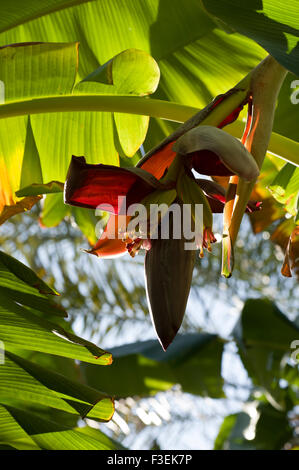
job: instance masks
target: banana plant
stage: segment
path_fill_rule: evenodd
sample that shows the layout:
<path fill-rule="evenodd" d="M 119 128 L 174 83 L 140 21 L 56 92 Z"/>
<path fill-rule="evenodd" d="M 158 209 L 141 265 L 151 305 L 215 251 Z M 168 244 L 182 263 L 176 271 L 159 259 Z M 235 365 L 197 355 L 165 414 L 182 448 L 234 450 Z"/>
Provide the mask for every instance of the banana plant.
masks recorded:
<path fill-rule="evenodd" d="M 66 216 L 75 219 L 92 244 L 91 252 L 100 256 L 123 254 L 127 249 L 133 256 L 141 246 L 147 247 L 146 262 L 148 297 L 154 323 L 163 346 L 167 347 L 180 325 L 184 313 L 192 276 L 188 274 L 186 284 L 180 293 L 178 301 L 179 309 L 173 308 L 174 302 L 165 310 L 171 335 L 160 324 L 161 314 L 154 305 L 158 290 L 168 276 L 169 263 L 183 267 L 184 263 L 175 259 L 171 240 L 164 274 L 158 283 L 153 281 L 158 264 L 154 252 L 168 252 L 148 236 L 143 240 L 130 238 L 129 218 L 115 207 L 115 197 L 126 196 L 134 203 L 142 203 L 147 207 L 160 200 L 169 207 L 175 200 L 190 205 L 193 218 L 195 204 L 203 204 L 203 225 L 196 248 L 200 248 L 200 254 L 216 240 L 212 230 L 212 201 L 224 202 L 222 274 L 227 277 L 231 276 L 234 263 L 234 247 L 244 213 L 251 208 L 261 209 L 260 199 L 250 200 L 267 152 L 277 155 L 294 167 L 298 165 L 298 144 L 293 127 L 287 131 L 274 121 L 277 98 L 285 99 L 286 91 L 283 84 L 288 72 L 298 73 L 296 21 L 299 15 L 294 0 L 288 0 L 287 15 L 277 0 L 265 3 L 263 16 L 252 6 L 242 7 L 237 1 L 231 11 L 224 0 L 217 4 L 203 1 L 197 7 L 180 8 L 183 29 L 175 22 L 177 2 L 167 2 L 173 22 L 163 47 L 156 28 L 163 19 L 163 11 L 159 9 L 155 24 L 150 11 L 146 14 L 147 34 L 136 20 L 142 13 L 141 1 L 126 7 L 117 15 L 117 4 L 110 7 L 119 20 L 112 28 L 119 33 L 109 49 L 110 35 L 102 2 L 78 2 L 78 9 L 92 26 L 89 32 L 95 32 L 94 24 L 102 24 L 103 36 L 91 44 L 86 28 L 75 28 L 78 11 L 68 1 L 59 5 L 27 7 L 26 14 L 4 12 L 0 31 L 1 50 L 0 79 L 5 87 L 5 101 L 0 106 L 1 164 L 1 223 L 15 213 L 28 209 L 46 193 L 40 224 L 55 225 Z M 220 54 L 217 86 L 209 85 L 201 70 L 200 55 L 212 40 L 214 55 L 218 39 L 230 57 Z M 112 206 L 112 215 L 98 243 L 91 231 L 90 210 L 99 204 Z M 196 101 L 193 92 L 184 100 L 182 91 L 190 87 L 184 76 L 185 68 L 201 78 L 199 89 L 213 89 L 213 93 L 205 93 Z M 283 273 L 289 275 L 296 256 L 293 252 L 296 245 L 298 216 L 294 215 L 294 225 L 288 240 Z M 227 178 L 225 201 L 220 191 L 196 181 L 193 171 L 215 178 Z M 57 21 L 64 21 L 72 26 L 59 37 L 53 33 Z M 223 30 L 224 22 L 244 36 L 232 35 L 229 45 L 223 46 L 228 37 Z M 194 52 L 186 46 L 181 56 L 178 48 L 195 37 L 202 47 L 195 46 Z M 167 284 L 165 301 L 175 295 L 176 280 Z M 127 40 L 127 30 L 119 24 L 132 24 L 136 39 Z M 204 73 L 214 75 L 208 64 L 213 55 L 206 52 Z M 161 124 L 161 119 L 183 123 L 172 132 L 172 124 Z M 152 147 L 141 160 L 139 150 L 142 144 L 147 148 Z M 247 122 L 245 126 L 239 117 L 247 105 Z M 160 119 L 152 124 L 160 129 L 155 134 L 148 117 Z M 298 191 L 296 185 L 292 193 L 293 211 Z M 48 27 L 49 33 L 46 38 L 41 29 L 44 22 Z M 289 35 L 289 51 L 285 44 L 285 32 Z M 157 90 L 159 99 L 148 98 Z M 187 268 L 187 273 L 194 260 L 191 255 Z M 296 116 L 296 109 L 294 105 L 289 115 Z M 151 8 L 157 7 L 157 1 L 151 0 Z M 184 253 L 178 248 L 179 258 L 183 259 Z M 199 102 L 206 105 L 198 112 Z M 285 174 L 278 176 L 280 185 L 283 179 Z M 63 204 L 62 187 L 67 205 Z M 226 72 L 232 66 L 235 73 Z"/>

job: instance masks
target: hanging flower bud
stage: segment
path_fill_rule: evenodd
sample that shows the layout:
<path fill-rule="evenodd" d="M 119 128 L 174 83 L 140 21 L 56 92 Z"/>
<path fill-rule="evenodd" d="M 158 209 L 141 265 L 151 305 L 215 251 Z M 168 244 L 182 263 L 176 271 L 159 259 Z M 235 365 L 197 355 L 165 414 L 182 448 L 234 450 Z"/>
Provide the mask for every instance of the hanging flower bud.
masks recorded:
<path fill-rule="evenodd" d="M 164 350 L 165 351 L 174 338 L 181 325 L 184 315 L 191 285 L 193 271 L 195 260 L 195 250 L 185 250 L 185 239 L 182 237 L 178 239 L 171 238 L 169 239 L 157 239 L 151 240 L 151 249 L 145 253 L 145 269 L 146 289 L 150 313 L 157 335 Z M 170 219 L 170 234 L 172 233 L 173 221 L 173 215 L 170 211 L 169 215 Z"/>

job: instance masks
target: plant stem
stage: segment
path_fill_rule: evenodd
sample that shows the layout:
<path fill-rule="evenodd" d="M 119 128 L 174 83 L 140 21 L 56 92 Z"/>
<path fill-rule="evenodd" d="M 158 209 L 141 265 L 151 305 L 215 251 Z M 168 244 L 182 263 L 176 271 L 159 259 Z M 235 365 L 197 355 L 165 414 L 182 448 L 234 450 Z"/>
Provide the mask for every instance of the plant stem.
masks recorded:
<path fill-rule="evenodd" d="M 35 114 L 62 112 L 92 112 L 116 112 L 145 115 L 170 121 L 182 123 L 197 116 L 200 112 L 204 112 L 208 107 L 201 111 L 197 108 L 163 100 L 150 99 L 142 97 L 128 96 L 102 95 L 69 95 L 67 96 L 53 96 L 13 102 L 0 105 L 0 119 Z M 299 166 L 299 143 L 278 134 L 272 133 L 268 150 L 279 157 L 296 165 Z M 237 120 L 225 128 L 228 133 L 238 138 L 242 135 L 243 123 Z M 203 124 L 208 125 L 214 125 L 207 119 Z M 221 113 L 225 114 L 226 110 L 223 105 Z M 240 87 L 243 81 L 235 87 Z"/>
<path fill-rule="evenodd" d="M 264 160 L 268 147 L 271 135 L 277 98 L 279 91 L 288 71 L 282 66 L 272 57 L 268 56 L 254 71 L 251 84 L 252 100 L 253 109 L 251 126 L 244 144 L 248 151 L 252 154 L 260 169 Z M 253 188 L 255 184 L 255 181 L 248 183 L 240 179 L 237 188 L 234 208 L 231 222 L 229 232 L 231 238 L 232 246 L 235 243 L 242 219 L 244 213 Z"/>
<path fill-rule="evenodd" d="M 199 111 L 196 108 L 166 101 L 153 99 L 149 99 L 145 97 L 118 95 L 106 95 L 72 95 L 54 96 L 39 98 L 29 99 L 21 101 L 11 102 L 0 105 L 0 119 L 26 115 L 57 112 L 96 111 L 105 112 L 105 111 L 144 115 L 155 117 L 177 122 L 183 122 Z"/>

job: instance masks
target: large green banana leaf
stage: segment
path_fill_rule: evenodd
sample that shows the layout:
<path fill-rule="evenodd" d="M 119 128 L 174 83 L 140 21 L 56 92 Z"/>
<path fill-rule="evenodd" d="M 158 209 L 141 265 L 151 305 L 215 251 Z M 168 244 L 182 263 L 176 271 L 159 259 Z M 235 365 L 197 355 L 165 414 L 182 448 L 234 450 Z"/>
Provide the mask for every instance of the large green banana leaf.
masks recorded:
<path fill-rule="evenodd" d="M 56 293 L 28 268 L 10 256 L 0 251 L 0 445 L 21 449 L 70 449 L 77 448 L 100 449 L 113 449 L 116 445 L 101 433 L 86 433 L 75 428 L 80 417 L 103 421 L 110 420 L 115 409 L 112 396 L 89 386 L 84 385 L 77 372 L 78 367 L 73 359 L 95 363 L 99 365 L 109 365 L 112 360 L 111 355 L 94 344 L 75 335 L 62 317 L 66 315 L 64 309 L 51 299 Z M 55 361 L 60 364 L 60 372 L 53 371 L 49 365 Z"/>
<path fill-rule="evenodd" d="M 7 405 L 0 405 L 0 446 L 6 446 L 6 448 L 21 450 L 112 450 L 123 449 L 123 447 L 98 430 L 87 426 L 78 428 L 77 427 L 71 428 L 63 424 L 46 420 L 34 413 L 22 410 L 22 409 Z"/>

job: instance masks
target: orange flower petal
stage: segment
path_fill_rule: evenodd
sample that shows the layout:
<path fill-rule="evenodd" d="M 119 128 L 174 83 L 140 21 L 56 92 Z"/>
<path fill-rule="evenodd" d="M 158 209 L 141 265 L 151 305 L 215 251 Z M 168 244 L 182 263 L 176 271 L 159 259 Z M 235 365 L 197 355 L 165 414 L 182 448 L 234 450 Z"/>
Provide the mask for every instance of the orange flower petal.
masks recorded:
<path fill-rule="evenodd" d="M 144 163 L 140 165 L 140 167 L 153 175 L 158 179 L 162 178 L 166 169 L 170 166 L 173 160 L 177 153 L 171 149 L 174 141 L 169 143 L 163 147 L 147 159 Z"/>
<path fill-rule="evenodd" d="M 120 215 L 111 215 L 106 226 L 102 235 L 94 247 L 90 250 L 88 252 L 96 255 L 103 258 L 111 258 L 118 257 L 126 253 L 126 244 L 131 242 L 133 240 L 129 239 L 124 242 L 121 237 L 120 232 L 124 232 L 130 219 L 130 216 Z"/>

